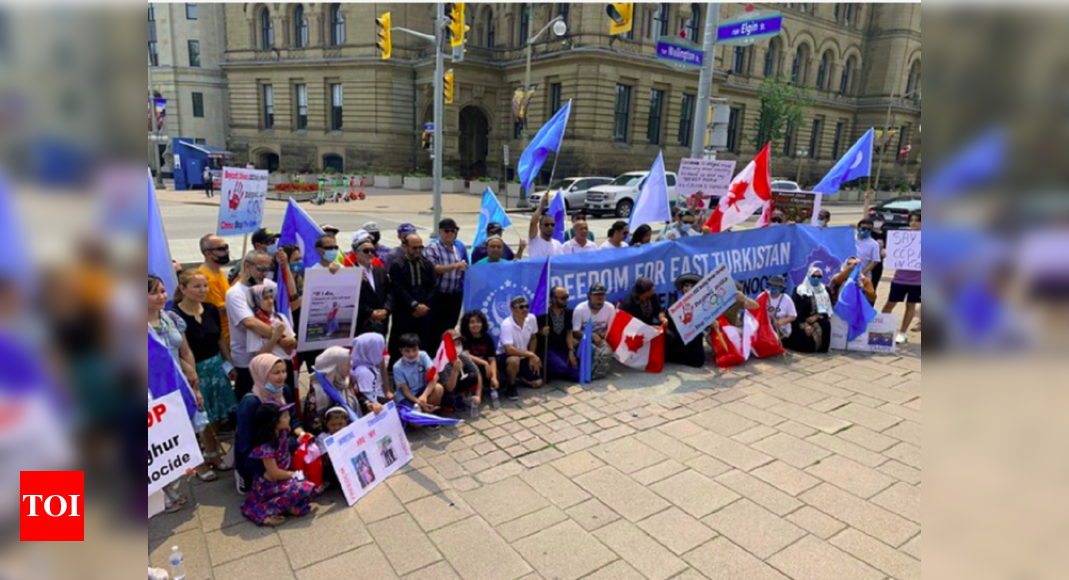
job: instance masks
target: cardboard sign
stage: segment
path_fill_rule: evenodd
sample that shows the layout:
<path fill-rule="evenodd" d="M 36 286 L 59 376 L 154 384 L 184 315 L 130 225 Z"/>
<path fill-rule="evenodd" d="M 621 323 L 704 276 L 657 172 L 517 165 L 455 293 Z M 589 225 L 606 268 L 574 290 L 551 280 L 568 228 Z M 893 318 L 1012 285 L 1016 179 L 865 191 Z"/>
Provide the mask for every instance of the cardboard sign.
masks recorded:
<path fill-rule="evenodd" d="M 352 506 L 412 459 L 412 452 L 394 402 L 390 401 L 380 415 L 367 415 L 334 435 L 320 435 L 320 441 L 327 450 L 348 504 Z"/>
<path fill-rule="evenodd" d="M 299 331 L 299 352 L 321 350 L 334 346 L 349 346 L 355 335 L 358 304 L 364 272 L 362 268 L 343 268 L 333 275 L 325 267 L 306 271 L 302 313 Z"/>
<path fill-rule="evenodd" d="M 222 170 L 222 183 L 217 232 L 219 236 L 231 236 L 252 233 L 258 230 L 261 226 L 264 214 L 264 207 L 268 186 L 268 172 L 263 170 L 240 169 L 227 167 Z"/>
<path fill-rule="evenodd" d="M 889 270 L 900 270 L 921 271 L 922 257 L 922 232 L 910 230 L 895 230 L 887 232 L 887 252 L 885 268 Z"/>
<path fill-rule="evenodd" d="M 713 271 L 668 309 L 683 342 L 688 344 L 703 333 L 715 320 L 735 303 L 737 292 L 735 282 L 725 264 L 721 265 Z"/>
<path fill-rule="evenodd" d="M 884 354 L 896 354 L 895 338 L 898 327 L 898 317 L 893 314 L 879 314 L 868 327 L 864 333 L 852 342 L 847 343 L 848 331 L 848 324 L 837 316 L 833 315 L 831 319 L 831 349 Z"/>
<path fill-rule="evenodd" d="M 777 210 L 783 213 L 787 223 L 793 222 L 799 224 L 818 226 L 818 220 L 822 205 L 822 195 L 809 192 L 792 192 L 772 191 L 772 198 L 773 211 Z"/>
<path fill-rule="evenodd" d="M 725 195 L 732 180 L 736 165 L 736 161 L 724 161 L 688 158 L 682 160 L 679 170 L 676 191 L 679 199 L 688 201 L 697 196 L 701 204 L 691 204 L 690 208 L 700 210 L 708 207 L 710 197 L 721 197 Z"/>
<path fill-rule="evenodd" d="M 148 402 L 148 434 L 147 438 L 148 458 L 148 495 L 150 496 L 172 482 L 184 476 L 187 470 L 192 469 L 204 462 L 202 454 L 180 392 L 174 392 L 166 396 Z"/>

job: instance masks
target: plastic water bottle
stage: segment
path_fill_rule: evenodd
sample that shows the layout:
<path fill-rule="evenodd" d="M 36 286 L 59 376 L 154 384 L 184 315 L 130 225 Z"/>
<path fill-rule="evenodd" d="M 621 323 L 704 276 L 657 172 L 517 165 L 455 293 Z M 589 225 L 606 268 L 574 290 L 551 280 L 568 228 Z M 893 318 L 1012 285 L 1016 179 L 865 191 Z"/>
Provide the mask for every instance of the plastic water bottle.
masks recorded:
<path fill-rule="evenodd" d="M 187 574 L 183 555 L 178 546 L 173 546 L 172 551 L 169 558 L 171 578 L 173 580 L 185 580 Z"/>
<path fill-rule="evenodd" d="M 475 401 L 474 396 L 469 400 L 470 408 L 470 418 L 473 420 L 478 420 L 480 417 L 480 406 Z"/>
<path fill-rule="evenodd" d="M 501 404 L 500 403 L 500 398 L 499 394 L 497 390 L 491 390 L 491 404 L 492 408 L 496 410 L 500 408 Z"/>

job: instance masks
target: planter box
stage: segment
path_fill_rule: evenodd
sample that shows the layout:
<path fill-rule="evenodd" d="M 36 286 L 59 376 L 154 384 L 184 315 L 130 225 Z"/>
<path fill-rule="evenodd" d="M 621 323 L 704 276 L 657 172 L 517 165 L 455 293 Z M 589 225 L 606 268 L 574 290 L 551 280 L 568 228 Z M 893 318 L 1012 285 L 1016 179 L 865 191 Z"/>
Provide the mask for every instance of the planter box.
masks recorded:
<path fill-rule="evenodd" d="M 442 185 L 442 193 L 465 193 L 467 190 L 465 186 L 465 181 L 461 180 L 443 180 Z"/>
<path fill-rule="evenodd" d="M 468 193 L 472 195 L 477 195 L 481 196 L 486 190 L 488 188 L 495 191 L 496 194 L 500 184 L 493 182 L 486 182 L 472 181 L 468 188 Z"/>
<path fill-rule="evenodd" d="M 374 188 L 395 189 L 402 187 L 404 183 L 404 177 L 393 175 L 395 176 L 375 175 L 373 181 Z"/>
<path fill-rule="evenodd" d="M 515 199 L 520 199 L 522 190 L 522 186 L 520 184 L 512 183 L 507 183 L 507 193 L 510 198 Z"/>
<path fill-rule="evenodd" d="M 411 191 L 431 191 L 433 188 L 433 178 L 431 177 L 422 178 L 416 177 L 406 177 L 404 179 L 404 189 Z"/>

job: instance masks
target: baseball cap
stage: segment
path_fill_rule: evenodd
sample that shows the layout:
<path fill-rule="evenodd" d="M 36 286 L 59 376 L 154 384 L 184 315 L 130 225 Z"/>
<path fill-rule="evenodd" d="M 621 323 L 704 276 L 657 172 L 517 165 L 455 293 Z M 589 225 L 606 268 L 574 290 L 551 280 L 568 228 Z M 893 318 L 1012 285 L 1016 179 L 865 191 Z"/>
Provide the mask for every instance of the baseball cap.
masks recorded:
<path fill-rule="evenodd" d="M 398 235 L 405 236 L 411 235 L 417 233 L 417 230 L 415 226 L 409 223 L 405 223 L 398 226 L 397 231 Z"/>
<path fill-rule="evenodd" d="M 261 228 L 254 233 L 251 238 L 253 244 L 270 244 L 277 240 L 281 235 L 277 234 L 266 228 Z"/>
<path fill-rule="evenodd" d="M 607 289 L 605 285 L 601 283 L 596 283 L 591 286 L 588 294 L 592 295 L 597 294 L 607 294 Z"/>
<path fill-rule="evenodd" d="M 324 224 L 320 227 L 325 233 L 330 234 L 336 235 L 342 230 L 332 225 L 328 224 Z"/>
<path fill-rule="evenodd" d="M 352 236 L 352 245 L 355 247 L 361 240 L 365 239 L 370 239 L 368 232 L 362 229 L 355 232 Z"/>
<path fill-rule="evenodd" d="M 459 230 L 458 226 L 454 219 L 450 218 L 446 218 L 441 220 L 439 224 L 439 230 Z"/>
<path fill-rule="evenodd" d="M 503 228 L 501 224 L 497 223 L 490 223 L 487 227 L 487 232 L 488 236 L 499 236 L 503 234 Z"/>
<path fill-rule="evenodd" d="M 380 233 L 380 228 L 376 222 L 366 222 L 362 227 L 363 230 L 369 233 Z"/>

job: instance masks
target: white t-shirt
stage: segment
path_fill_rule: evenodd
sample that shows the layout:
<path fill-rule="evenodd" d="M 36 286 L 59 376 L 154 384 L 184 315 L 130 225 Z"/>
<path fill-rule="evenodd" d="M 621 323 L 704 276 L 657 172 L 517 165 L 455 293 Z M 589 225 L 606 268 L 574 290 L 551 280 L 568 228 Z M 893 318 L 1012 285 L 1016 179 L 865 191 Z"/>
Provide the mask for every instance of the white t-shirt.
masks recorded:
<path fill-rule="evenodd" d="M 267 344 L 268 340 L 253 332 L 248 332 L 247 344 L 250 360 L 255 357 L 260 350 Z M 284 328 L 283 337 L 296 337 L 293 327 L 287 318 L 278 316 L 272 324 L 281 324 Z M 294 352 L 287 353 L 282 347 L 276 344 L 270 353 L 283 360 L 288 360 L 293 358 Z"/>
<path fill-rule="evenodd" d="M 248 331 L 241 323 L 245 320 L 256 316 L 249 301 L 249 294 L 251 289 L 240 282 L 229 289 L 226 295 L 226 305 L 231 341 L 231 353 L 235 367 L 244 369 L 248 368 L 252 358 L 248 350 Z M 277 285 L 269 280 L 265 280 L 264 285 L 277 291 Z"/>
<path fill-rule="evenodd" d="M 381 398 L 385 398 L 385 393 L 381 373 L 374 370 L 368 367 L 359 367 L 352 371 L 351 375 L 355 382 L 358 390 L 370 400 L 376 402 Z"/>
<path fill-rule="evenodd" d="M 797 317 L 797 312 L 796 307 L 791 296 L 782 293 L 779 298 L 774 298 L 769 293 L 768 309 L 773 325 L 779 318 Z M 782 337 L 786 338 L 790 336 L 792 332 L 792 327 L 790 323 L 779 327 Z"/>
<path fill-rule="evenodd" d="M 542 258 L 558 256 L 562 254 L 563 245 L 559 241 L 552 239 L 547 242 L 539 236 L 529 241 L 529 258 Z"/>
<path fill-rule="evenodd" d="M 664 236 L 664 240 L 675 240 L 683 238 L 702 235 L 701 230 L 697 231 L 693 228 L 689 231 L 685 232 L 673 227 L 666 232 Z"/>
<path fill-rule="evenodd" d="M 596 243 L 588 240 L 586 245 L 584 246 L 579 245 L 577 241 L 573 239 L 564 245 L 562 249 L 562 254 L 567 255 L 571 255 L 596 251 L 599 249 Z"/>
<path fill-rule="evenodd" d="M 536 318 L 534 315 L 528 314 L 522 328 L 516 323 L 513 317 L 510 317 L 501 324 L 501 333 L 498 343 L 498 349 L 497 354 L 501 355 L 506 353 L 505 346 L 513 346 L 522 350 L 528 350 L 531 338 L 538 332 Z"/>
<path fill-rule="evenodd" d="M 607 301 L 602 308 L 597 314 L 593 316 L 593 333 L 606 336 L 611 326 L 616 314 L 616 307 Z M 573 316 L 573 332 L 585 332 L 586 323 L 592 318 L 592 313 L 589 306 L 589 302 L 582 302 L 575 310 Z"/>
<path fill-rule="evenodd" d="M 617 247 L 612 245 L 610 241 L 607 240 L 601 244 L 600 249 L 604 250 L 607 249 L 618 249 Z M 622 242 L 620 248 L 625 248 L 630 246 L 626 242 Z"/>
<path fill-rule="evenodd" d="M 879 263 L 883 260 L 881 255 L 882 251 L 879 242 L 871 238 L 861 239 L 855 238 L 855 249 L 857 257 L 862 261 L 861 266 L 862 269 L 868 268 L 871 263 Z M 871 273 L 865 276 L 870 277 Z"/>

